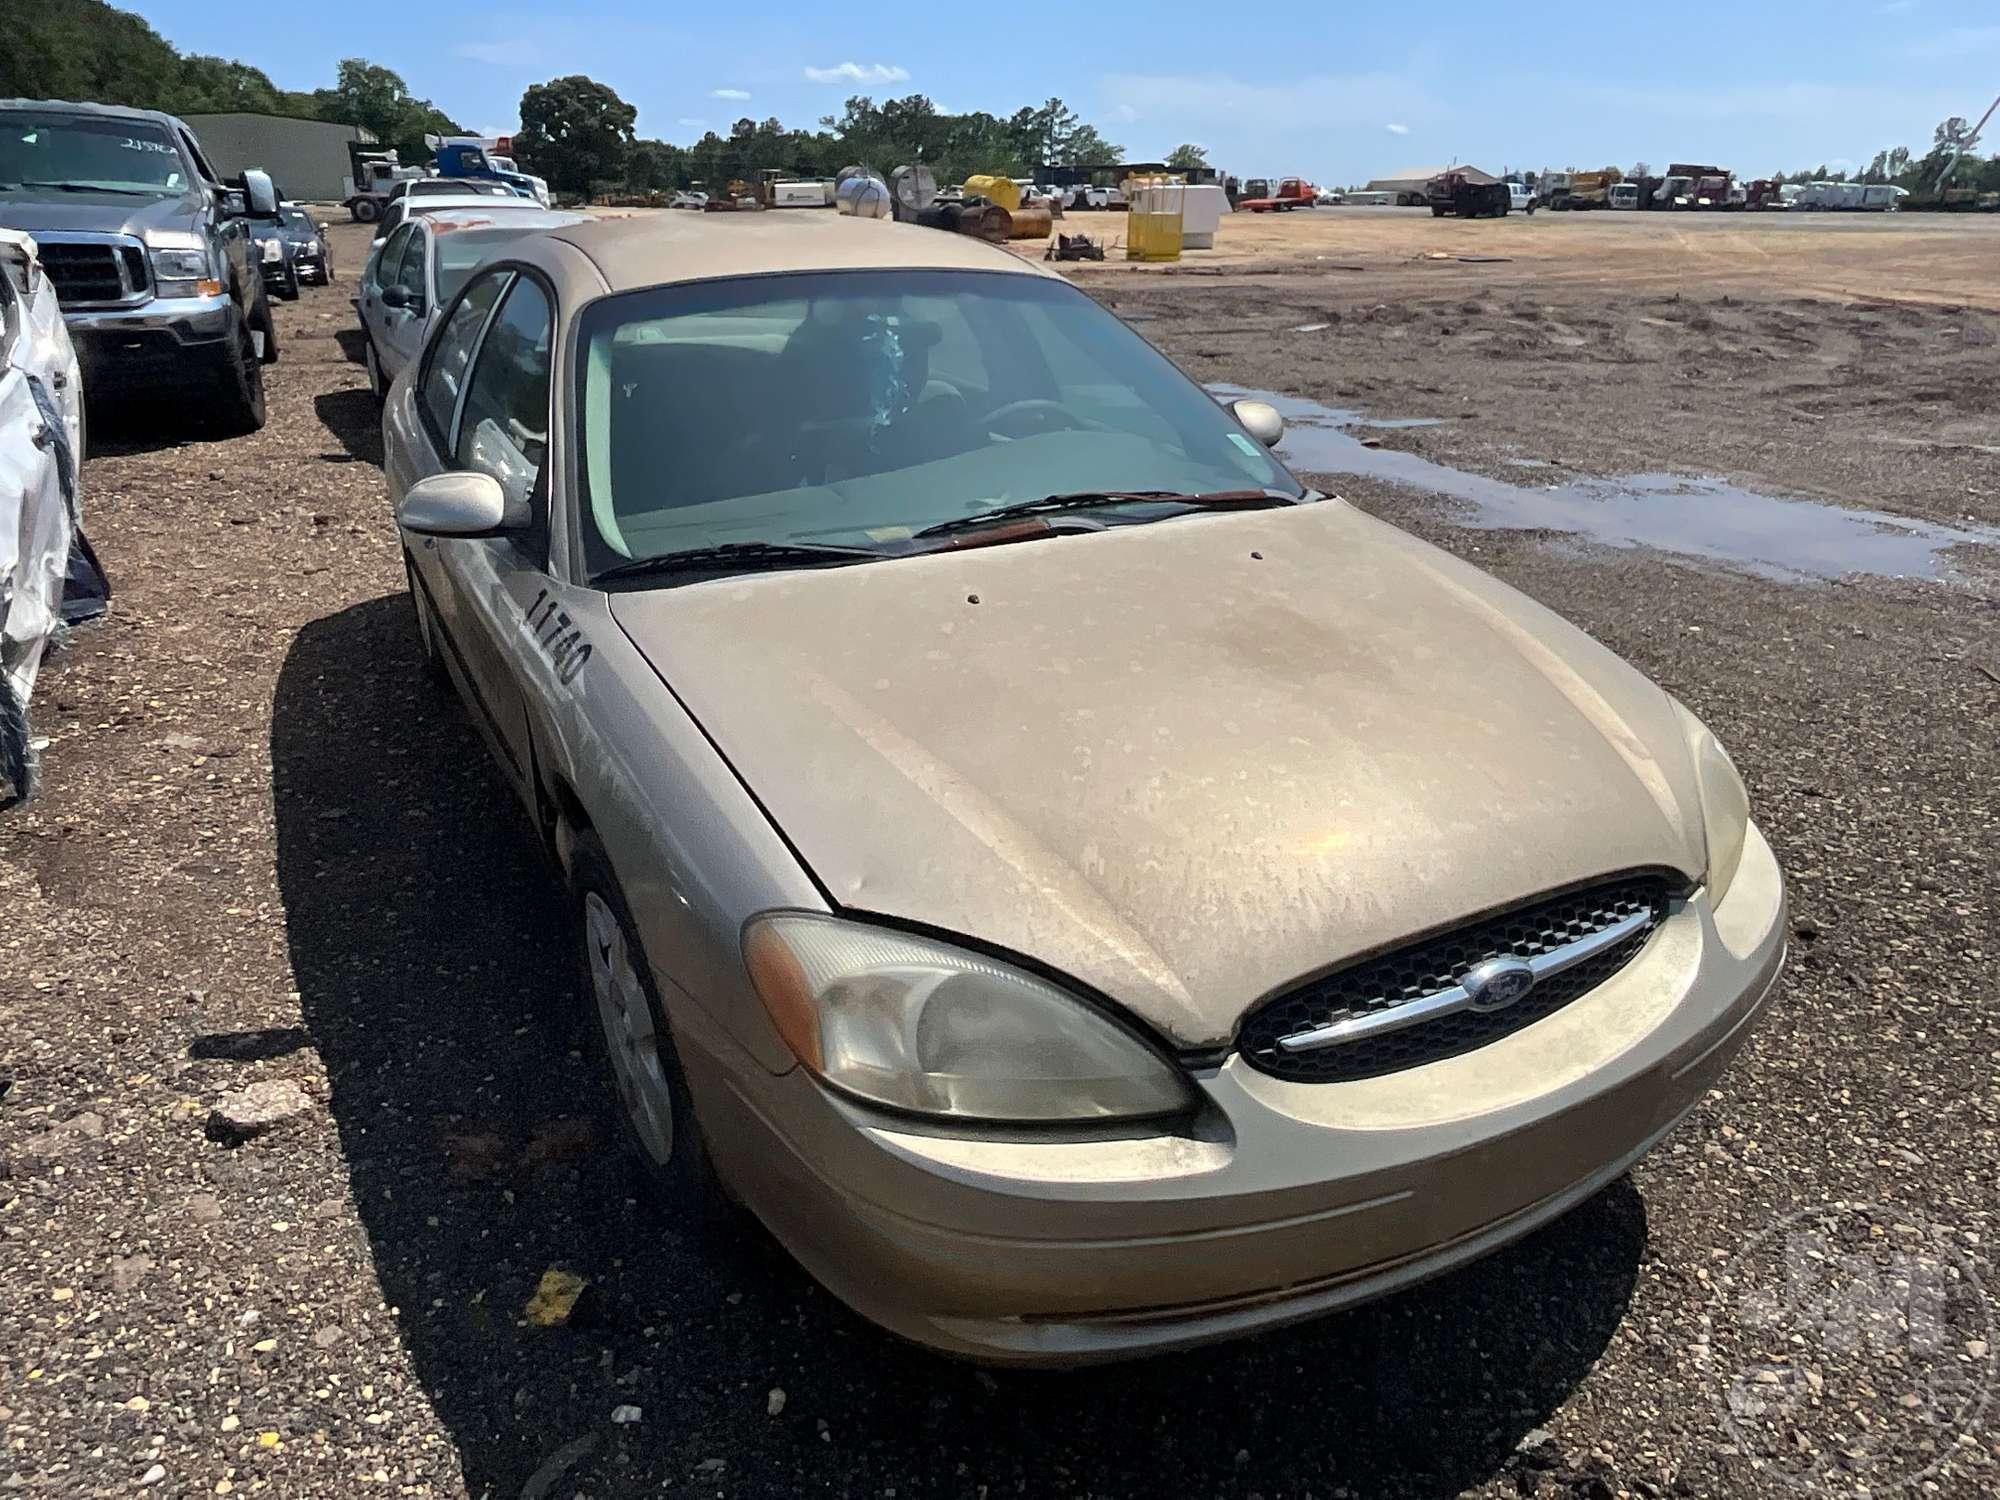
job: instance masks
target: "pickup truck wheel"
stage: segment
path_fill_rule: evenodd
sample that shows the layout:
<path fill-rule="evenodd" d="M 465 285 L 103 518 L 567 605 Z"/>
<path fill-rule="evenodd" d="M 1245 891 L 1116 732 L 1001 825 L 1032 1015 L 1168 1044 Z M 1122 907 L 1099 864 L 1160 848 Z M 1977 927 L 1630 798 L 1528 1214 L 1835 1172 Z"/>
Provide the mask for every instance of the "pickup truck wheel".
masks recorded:
<path fill-rule="evenodd" d="M 702 1231 L 718 1225 L 727 1198 L 715 1176 L 665 1015 L 631 915 L 601 842 L 590 829 L 570 835 L 570 866 L 579 940 L 582 980 L 591 1018 L 586 1021 L 609 1088 L 623 1139 L 645 1189 L 673 1211 L 676 1221 Z"/>
<path fill-rule="evenodd" d="M 216 372 L 210 420 L 215 429 L 228 435 L 246 435 L 260 430 L 265 425 L 266 409 L 263 367 L 250 326 L 239 325 L 233 348 L 221 356 Z"/>
<path fill-rule="evenodd" d="M 260 294 L 258 301 L 252 307 L 250 325 L 255 336 L 253 341 L 258 347 L 259 357 L 264 365 L 276 364 L 279 357 L 279 351 L 275 321 L 267 294 Z"/>
<path fill-rule="evenodd" d="M 379 216 L 379 206 L 370 198 L 360 198 L 351 205 L 351 211 L 355 221 L 363 223 L 374 223 Z"/>

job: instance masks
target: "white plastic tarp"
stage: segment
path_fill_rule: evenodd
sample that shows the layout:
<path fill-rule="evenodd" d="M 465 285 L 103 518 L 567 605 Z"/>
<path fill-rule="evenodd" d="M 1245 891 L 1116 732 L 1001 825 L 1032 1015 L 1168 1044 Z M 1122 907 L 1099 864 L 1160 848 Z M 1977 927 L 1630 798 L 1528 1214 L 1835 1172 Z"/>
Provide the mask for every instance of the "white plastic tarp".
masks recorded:
<path fill-rule="evenodd" d="M 82 434 L 81 380 L 77 361 L 52 287 L 38 264 L 33 239 L 16 231 L 0 229 L 0 380 L 0 778 L 16 796 L 28 793 L 33 761 L 25 713 L 44 650 L 60 624 L 66 573 L 80 515 L 78 471 Z"/>

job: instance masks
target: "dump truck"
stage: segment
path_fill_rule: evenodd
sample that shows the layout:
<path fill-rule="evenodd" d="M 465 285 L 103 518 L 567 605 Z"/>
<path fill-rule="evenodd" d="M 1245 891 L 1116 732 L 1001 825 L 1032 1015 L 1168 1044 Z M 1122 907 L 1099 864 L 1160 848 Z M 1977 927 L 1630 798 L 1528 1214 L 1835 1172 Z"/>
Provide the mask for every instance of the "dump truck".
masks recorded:
<path fill-rule="evenodd" d="M 1481 183 L 1472 181 L 1464 171 L 1453 169 L 1433 178 L 1426 184 L 1426 195 L 1433 217 L 1452 215 L 1464 218 L 1505 216 L 1512 208 L 1508 184 L 1503 181 Z"/>
<path fill-rule="evenodd" d="M 1570 173 L 1567 187 L 1552 195 L 1549 207 L 1556 210 L 1581 210 L 1610 208 L 1612 188 L 1622 179 L 1622 173 L 1616 168 Z"/>

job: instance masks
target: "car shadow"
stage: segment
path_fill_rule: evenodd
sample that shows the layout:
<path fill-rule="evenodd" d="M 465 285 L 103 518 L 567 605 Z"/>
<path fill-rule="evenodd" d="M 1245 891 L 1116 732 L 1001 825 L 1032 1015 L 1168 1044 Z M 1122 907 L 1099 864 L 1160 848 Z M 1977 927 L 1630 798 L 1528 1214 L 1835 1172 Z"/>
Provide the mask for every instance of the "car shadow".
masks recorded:
<path fill-rule="evenodd" d="M 315 413 L 324 427 L 338 439 L 344 451 L 341 456 L 325 455 L 326 462 L 364 462 L 380 467 L 384 460 L 381 405 L 366 388 L 349 387 L 314 395 L 313 400 Z"/>
<path fill-rule="evenodd" d="M 1191 1353 L 1068 1373 L 988 1372 L 907 1347 L 850 1314 L 754 1230 L 703 1239 L 664 1207 L 640 1203 L 616 1154 L 583 1046 L 567 919 L 550 869 L 459 708 L 425 676 L 400 593 L 318 620 L 297 633 L 278 680 L 272 741 L 279 873 L 291 962 L 385 1300 L 432 1405 L 456 1445 L 469 1495 L 797 1494 L 1073 1494 L 1453 1495 L 1511 1468 L 1525 1493 L 1540 1481 L 1529 1469 L 1568 1466 L 1550 1445 L 1516 1452 L 1593 1366 L 1625 1312 L 1647 1240 L 1645 1205 L 1626 1179 L 1528 1239 L 1472 1267 L 1377 1304 L 1287 1331 Z M 540 1327 L 523 1310 L 550 1268 L 587 1283 L 567 1321 Z"/>

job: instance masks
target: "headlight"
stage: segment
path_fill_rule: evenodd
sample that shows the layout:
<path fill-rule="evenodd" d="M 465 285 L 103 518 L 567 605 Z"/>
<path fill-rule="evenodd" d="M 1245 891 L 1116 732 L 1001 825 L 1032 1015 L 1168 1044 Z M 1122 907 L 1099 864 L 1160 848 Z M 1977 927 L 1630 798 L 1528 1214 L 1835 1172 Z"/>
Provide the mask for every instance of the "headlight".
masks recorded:
<path fill-rule="evenodd" d="M 746 931 L 745 954 L 752 980 L 783 1039 L 806 1067 L 832 1086 L 880 1105 L 950 1118 L 1013 1122 L 1087 1121 L 1170 1114 L 1188 1108 L 1194 1098 L 1184 1075 L 1152 1047 L 1085 1003 L 1025 971 L 935 941 L 829 917 L 780 913 L 756 919 Z"/>
<path fill-rule="evenodd" d="M 316 255 L 320 249 L 320 244 L 317 238 L 309 238 L 304 241 L 302 245 L 303 252 L 308 255 Z"/>
<path fill-rule="evenodd" d="M 1706 880 L 1711 902 L 1718 903 L 1725 897 L 1740 864 L 1749 824 L 1749 810 L 1746 788 L 1729 755 L 1710 730 L 1682 705 L 1675 702 L 1697 771 L 1706 836 L 1708 865 Z"/>
<path fill-rule="evenodd" d="M 262 259 L 267 264 L 283 261 L 283 251 L 282 244 L 276 240 L 260 241 Z"/>
<path fill-rule="evenodd" d="M 213 278 L 207 252 L 201 248 L 172 248 L 150 247 L 149 251 L 156 292 L 161 297 L 180 297 L 219 294 L 221 287 Z"/>

